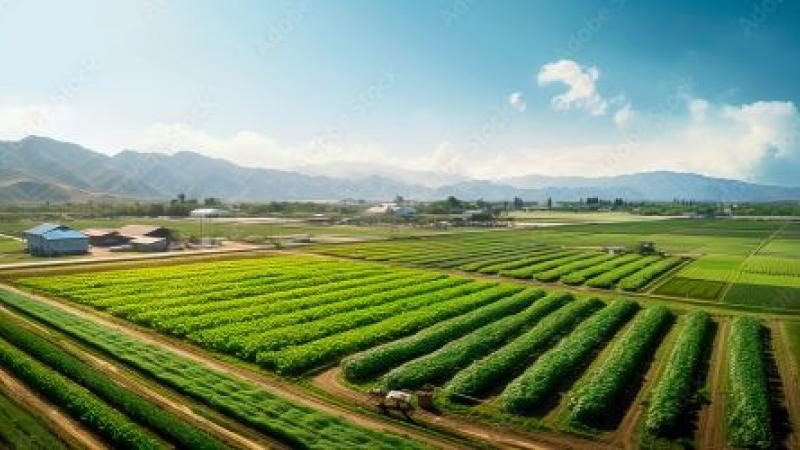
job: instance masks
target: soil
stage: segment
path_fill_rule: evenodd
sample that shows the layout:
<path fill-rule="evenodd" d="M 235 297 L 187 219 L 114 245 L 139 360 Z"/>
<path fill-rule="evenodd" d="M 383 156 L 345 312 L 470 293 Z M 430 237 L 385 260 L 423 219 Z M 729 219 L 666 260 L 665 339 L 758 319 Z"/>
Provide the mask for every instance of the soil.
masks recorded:
<path fill-rule="evenodd" d="M 479 423 L 442 413 L 434 414 L 417 408 L 412 415 L 415 421 L 464 435 L 499 448 L 508 449 L 595 449 L 612 448 L 598 442 L 586 440 L 567 435 L 548 433 L 526 433 L 488 424 Z M 360 406 L 373 407 L 370 403 L 366 394 L 349 388 L 340 381 L 340 370 L 338 367 L 327 370 L 313 379 L 314 385 L 339 398 Z"/>
<path fill-rule="evenodd" d="M 726 440 L 724 423 L 726 419 L 724 411 L 725 396 L 724 385 L 725 375 L 727 342 L 730 324 L 726 321 L 719 324 L 713 344 L 709 374 L 710 379 L 708 386 L 710 401 L 700 412 L 696 440 L 700 449 L 721 449 L 726 447 Z"/>
<path fill-rule="evenodd" d="M 772 337 L 772 347 L 774 351 L 774 359 L 782 381 L 781 386 L 783 391 L 784 409 L 788 416 L 788 435 L 784 444 L 786 448 L 800 448 L 800 375 L 791 353 L 791 343 L 786 332 L 784 323 L 770 320 L 769 325 Z"/>

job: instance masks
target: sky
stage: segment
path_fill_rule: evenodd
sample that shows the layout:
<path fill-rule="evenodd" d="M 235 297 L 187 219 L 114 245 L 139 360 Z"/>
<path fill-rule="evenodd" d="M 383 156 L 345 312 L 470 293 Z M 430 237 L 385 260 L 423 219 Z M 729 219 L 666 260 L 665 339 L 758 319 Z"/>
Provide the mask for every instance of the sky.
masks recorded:
<path fill-rule="evenodd" d="M 67 140 L 110 155 L 125 149 L 170 153 L 187 149 L 249 166 L 289 169 L 332 164 L 360 164 L 445 172 L 492 180 L 528 174 L 602 176 L 653 170 L 687 171 L 771 184 L 800 186 L 800 2 L 788 0 L 665 1 L 633 0 L 561 1 L 416 0 L 176 1 L 159 0 L 73 1 L 0 0 L 0 139 L 14 140 L 32 134 Z"/>

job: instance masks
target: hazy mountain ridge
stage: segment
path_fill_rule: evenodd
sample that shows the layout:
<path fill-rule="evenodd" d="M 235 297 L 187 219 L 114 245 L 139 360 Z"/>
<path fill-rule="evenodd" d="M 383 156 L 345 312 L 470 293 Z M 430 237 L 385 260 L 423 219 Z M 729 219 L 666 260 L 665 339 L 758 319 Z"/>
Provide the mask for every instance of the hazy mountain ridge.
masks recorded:
<path fill-rule="evenodd" d="M 433 179 L 438 172 L 399 170 L 394 173 L 387 167 L 380 167 L 371 175 L 366 166 L 356 165 L 351 171 L 339 164 L 330 171 L 349 175 L 344 178 L 282 170 L 242 167 L 227 161 L 185 151 L 170 155 L 126 150 L 110 157 L 78 145 L 41 137 L 31 136 L 16 142 L 0 141 L 0 202 L 84 201 L 90 199 L 124 198 L 147 200 L 166 200 L 181 192 L 196 198 L 217 197 L 232 201 L 307 200 L 335 200 L 347 198 L 371 200 L 390 200 L 398 194 L 410 199 L 426 200 L 441 199 L 451 195 L 465 199 L 508 200 L 516 196 L 527 200 L 542 201 L 550 197 L 558 201 L 567 201 L 590 197 L 669 201 L 677 198 L 710 201 L 768 201 L 800 199 L 800 188 L 767 186 L 688 173 L 654 172 L 598 178 L 532 175 L 502 179 L 497 181 L 472 180 L 464 176 L 448 174 L 447 185 Z M 426 183 L 408 182 L 416 178 L 428 179 Z M 325 172 L 318 167 L 311 172 Z"/>

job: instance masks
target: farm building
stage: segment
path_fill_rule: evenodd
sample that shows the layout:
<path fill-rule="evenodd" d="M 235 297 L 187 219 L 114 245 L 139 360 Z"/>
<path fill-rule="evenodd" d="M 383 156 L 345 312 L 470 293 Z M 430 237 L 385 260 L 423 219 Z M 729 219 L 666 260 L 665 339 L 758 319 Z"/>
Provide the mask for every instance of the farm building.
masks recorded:
<path fill-rule="evenodd" d="M 87 253 L 89 246 L 89 238 L 85 235 L 66 226 L 56 224 L 44 223 L 24 232 L 24 236 L 27 242 L 28 252 L 34 256 L 51 256 L 77 254 Z"/>
<path fill-rule="evenodd" d="M 400 206 L 393 202 L 391 203 L 384 203 L 368 208 L 364 213 L 371 215 L 376 215 L 383 214 L 388 215 L 390 214 L 401 217 L 412 217 L 416 212 L 414 208 L 405 206 Z"/>
<path fill-rule="evenodd" d="M 126 237 L 121 235 L 118 231 L 111 229 L 100 229 L 90 228 L 82 231 L 82 233 L 88 237 L 89 241 L 92 246 L 105 247 L 120 245 L 128 241 Z"/>
<path fill-rule="evenodd" d="M 164 227 L 152 225 L 126 225 L 117 230 L 121 236 L 132 239 L 139 237 L 164 238 L 168 244 L 173 240 L 172 231 Z"/>
<path fill-rule="evenodd" d="M 133 250 L 141 252 L 153 252 L 166 251 L 168 248 L 168 243 L 166 238 L 158 237 L 139 236 L 130 240 L 129 244 L 130 244 Z"/>

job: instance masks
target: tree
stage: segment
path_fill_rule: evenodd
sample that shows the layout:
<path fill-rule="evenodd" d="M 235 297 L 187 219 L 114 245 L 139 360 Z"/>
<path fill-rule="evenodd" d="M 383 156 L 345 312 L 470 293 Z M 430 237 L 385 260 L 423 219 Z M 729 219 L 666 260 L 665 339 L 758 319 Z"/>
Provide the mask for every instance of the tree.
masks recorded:
<path fill-rule="evenodd" d="M 514 197 L 513 202 L 513 208 L 516 210 L 522 209 L 524 206 L 524 201 L 519 197 Z"/>
<path fill-rule="evenodd" d="M 547 208 L 548 210 L 552 210 L 552 199 L 553 198 L 549 197 L 547 199 Z"/>

